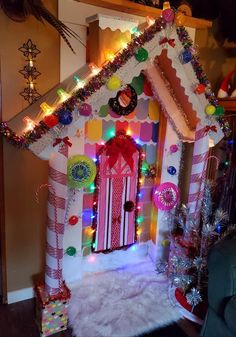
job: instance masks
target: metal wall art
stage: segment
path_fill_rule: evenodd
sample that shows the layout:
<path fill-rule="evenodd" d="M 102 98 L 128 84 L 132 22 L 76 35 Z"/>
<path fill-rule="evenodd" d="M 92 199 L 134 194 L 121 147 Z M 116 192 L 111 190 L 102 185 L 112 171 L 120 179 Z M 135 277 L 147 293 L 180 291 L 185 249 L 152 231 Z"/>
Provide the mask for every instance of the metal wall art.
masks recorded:
<path fill-rule="evenodd" d="M 37 77 L 42 74 L 36 69 L 35 64 L 36 60 L 35 60 L 37 56 L 40 52 L 30 38 L 28 41 L 21 46 L 18 50 L 21 51 L 26 59 L 26 64 L 23 69 L 22 69 L 18 72 L 23 75 L 27 82 L 27 86 L 24 89 L 20 94 L 25 100 L 29 102 L 29 104 L 33 104 L 36 100 L 42 96 L 37 92 L 37 91 L 35 87 Z"/>

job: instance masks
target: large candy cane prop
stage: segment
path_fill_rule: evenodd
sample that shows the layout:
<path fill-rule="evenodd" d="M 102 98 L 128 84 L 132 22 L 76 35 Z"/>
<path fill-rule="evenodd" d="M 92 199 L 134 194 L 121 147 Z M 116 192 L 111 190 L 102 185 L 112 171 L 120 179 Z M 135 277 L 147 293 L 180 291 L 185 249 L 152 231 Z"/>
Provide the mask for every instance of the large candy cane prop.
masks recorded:
<path fill-rule="evenodd" d="M 60 292 L 62 284 L 62 270 L 63 248 L 63 241 L 66 203 L 67 191 L 67 167 L 68 149 L 67 145 L 61 145 L 61 146 L 58 152 L 53 152 L 49 160 L 49 185 L 53 188 L 49 188 L 48 205 L 48 214 L 47 235 L 46 258 L 45 283 L 46 290 L 49 295 L 55 295 Z M 55 208 L 57 214 L 55 218 Z"/>
<path fill-rule="evenodd" d="M 208 155 L 209 149 L 209 137 L 205 129 L 205 126 L 198 124 L 196 130 L 195 135 L 195 139 L 193 155 L 191 176 L 190 181 L 189 195 L 188 199 L 189 215 L 192 218 L 196 220 L 200 218 L 200 213 L 201 203 L 203 196 L 204 188 L 204 184 L 206 176 Z"/>

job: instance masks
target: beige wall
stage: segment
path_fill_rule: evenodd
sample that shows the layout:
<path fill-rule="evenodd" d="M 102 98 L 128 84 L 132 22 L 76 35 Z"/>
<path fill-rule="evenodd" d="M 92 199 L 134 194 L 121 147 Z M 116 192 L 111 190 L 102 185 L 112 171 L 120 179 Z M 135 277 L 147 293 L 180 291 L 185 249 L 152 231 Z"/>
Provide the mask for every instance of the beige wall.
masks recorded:
<path fill-rule="evenodd" d="M 200 60 L 207 75 L 212 85 L 213 90 L 217 93 L 222 80 L 228 73 L 236 67 L 236 44 L 226 42 L 222 47 L 217 43 L 212 34 L 211 30 L 204 29 L 206 30 L 198 30 L 195 38 L 195 42 L 198 47 L 199 52 Z"/>
<path fill-rule="evenodd" d="M 40 192 L 40 204 L 35 203 L 35 192 L 40 184 L 47 182 L 47 163 L 40 160 L 27 151 L 19 150 L 4 141 L 4 153 L 5 213 L 6 239 L 7 274 L 7 289 L 11 291 L 32 286 L 32 277 L 43 270 L 44 256 L 44 246 L 46 215 L 46 191 Z M 47 24 L 43 25 L 32 17 L 24 23 L 15 23 L 9 19 L 0 11 L 0 49 L 1 65 L 2 99 L 3 120 L 8 120 L 14 116 L 28 104 L 18 93 L 24 88 L 25 82 L 22 75 L 17 72 L 25 65 L 24 59 L 18 48 L 30 38 L 41 51 L 37 58 L 36 68 L 43 74 L 37 80 L 37 89 L 43 95 L 59 81 L 59 37 L 56 31 Z M 45 0 L 44 2 L 47 8 L 57 15 L 57 0 Z"/>

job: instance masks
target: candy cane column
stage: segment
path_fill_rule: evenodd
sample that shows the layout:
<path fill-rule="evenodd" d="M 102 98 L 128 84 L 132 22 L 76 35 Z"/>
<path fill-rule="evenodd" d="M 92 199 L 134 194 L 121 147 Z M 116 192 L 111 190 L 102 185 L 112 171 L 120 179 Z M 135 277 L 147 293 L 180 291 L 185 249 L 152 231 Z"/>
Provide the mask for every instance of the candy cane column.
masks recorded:
<path fill-rule="evenodd" d="M 192 165 L 189 193 L 188 201 L 189 213 L 190 217 L 196 220 L 200 219 L 200 211 L 203 195 L 205 179 L 206 178 L 207 162 L 209 147 L 209 137 L 205 129 L 205 126 L 198 124 L 196 128 L 195 137 Z"/>
<path fill-rule="evenodd" d="M 65 212 L 67 192 L 67 168 L 68 148 L 66 144 L 60 145 L 59 152 L 52 152 L 49 162 L 49 179 L 48 214 L 47 236 L 46 259 L 45 282 L 46 291 L 50 295 L 55 295 L 60 292 L 62 285 L 62 269 L 63 247 L 64 224 L 65 218 Z"/>

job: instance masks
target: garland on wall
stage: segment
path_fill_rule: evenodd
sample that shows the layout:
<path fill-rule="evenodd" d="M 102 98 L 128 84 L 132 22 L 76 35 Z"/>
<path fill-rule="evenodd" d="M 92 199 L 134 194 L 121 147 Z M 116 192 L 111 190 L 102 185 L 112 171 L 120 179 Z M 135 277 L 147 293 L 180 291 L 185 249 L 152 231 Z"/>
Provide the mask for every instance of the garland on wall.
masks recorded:
<path fill-rule="evenodd" d="M 8 126 L 7 122 L 0 123 L 0 131 L 7 139 L 12 144 L 20 148 L 27 148 L 39 139 L 51 129 L 57 125 L 62 127 L 71 123 L 73 118 L 72 113 L 75 107 L 79 107 L 92 95 L 100 89 L 103 85 L 107 84 L 107 80 L 119 69 L 129 61 L 134 55 L 139 62 L 146 60 L 147 52 L 142 46 L 153 39 L 155 34 L 165 29 L 168 24 L 172 24 L 174 17 L 174 13 L 172 9 L 167 9 L 162 12 L 162 17 L 157 18 L 152 25 L 145 29 L 143 33 L 137 32 L 137 36 L 119 53 L 115 56 L 113 60 L 105 64 L 98 74 L 92 77 L 87 84 L 74 91 L 71 97 L 67 94 L 67 99 L 54 110 L 51 114 L 44 117 L 37 125 L 33 125 L 32 129 L 19 136 Z M 206 108 L 206 114 L 209 115 L 215 114 L 225 132 L 228 127 L 224 123 L 220 117 L 224 112 L 223 108 L 219 106 L 205 73 L 203 71 L 198 59 L 195 48 L 184 27 L 178 27 L 177 32 L 180 40 L 183 45 L 184 50 L 180 57 L 182 63 L 187 63 L 191 61 L 196 75 L 200 82 L 199 86 L 203 86 L 200 90 L 204 90 L 206 96 L 210 103 Z M 66 94 L 62 88 L 58 94 L 62 95 Z"/>

